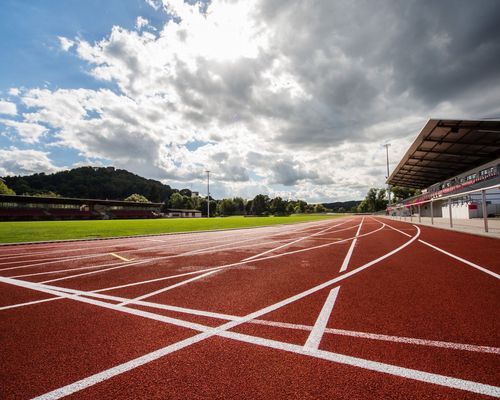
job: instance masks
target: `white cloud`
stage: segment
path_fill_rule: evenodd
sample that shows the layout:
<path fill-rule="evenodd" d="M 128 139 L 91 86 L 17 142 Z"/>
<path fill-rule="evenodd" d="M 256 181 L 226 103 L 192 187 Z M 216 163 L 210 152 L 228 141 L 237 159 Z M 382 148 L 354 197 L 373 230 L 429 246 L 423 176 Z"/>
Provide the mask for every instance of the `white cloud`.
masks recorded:
<path fill-rule="evenodd" d="M 33 89 L 15 93 L 29 110 L 20 122 L 10 122 L 24 140 L 34 142 L 45 134 L 55 145 L 77 149 L 83 157 L 106 160 L 145 176 L 202 188 L 205 168 L 213 171 L 215 195 L 252 197 L 260 191 L 286 194 L 316 201 L 361 199 L 371 186 L 382 187 L 385 180 L 385 151 L 381 145 L 390 140 L 392 166 L 398 161 L 429 116 L 471 118 L 499 115 L 500 79 L 495 60 L 500 40 L 496 40 L 494 2 L 481 9 L 470 6 L 447 8 L 440 2 L 422 7 L 416 1 L 395 7 L 392 2 L 368 3 L 319 1 L 312 5 L 300 1 L 214 0 L 206 7 L 177 0 L 146 0 L 150 6 L 172 17 L 156 34 L 143 29 L 149 21 L 139 16 L 134 30 L 115 26 L 107 36 L 96 42 L 59 38 L 63 50 L 75 49 L 78 56 L 88 63 L 90 74 L 98 80 L 113 83 L 119 90 L 63 89 Z M 472 26 L 466 33 L 458 21 L 470 12 L 491 26 L 490 30 Z M 415 15 L 411 21 L 405 15 Z"/>
<path fill-rule="evenodd" d="M 19 175 L 24 175 L 43 172 L 50 173 L 56 172 L 60 169 L 52 164 L 48 153 L 35 150 L 23 150 L 15 147 L 12 147 L 8 149 L 0 149 L 0 176 Z"/>
<path fill-rule="evenodd" d="M 14 96 L 18 96 L 20 93 L 20 89 L 16 88 L 10 88 L 8 92 L 10 95 Z"/>
<path fill-rule="evenodd" d="M 60 43 L 61 48 L 65 51 L 67 51 L 75 45 L 75 41 L 68 39 L 69 38 L 59 36 L 58 38 Z"/>
<path fill-rule="evenodd" d="M 17 113 L 17 108 L 16 104 L 8 101 L 2 100 L 0 100 L 0 114 L 11 115 L 16 115 Z"/>
<path fill-rule="evenodd" d="M 141 16 L 138 16 L 136 20 L 136 25 L 135 25 L 137 30 L 140 30 L 145 27 L 148 26 L 149 22 L 148 19 L 145 18 Z"/>
<path fill-rule="evenodd" d="M 44 135 L 48 131 L 46 127 L 35 123 L 23 122 L 16 121 L 3 119 L 0 119 L 0 122 L 9 127 L 13 127 L 21 141 L 28 143 L 35 143 L 39 141 L 40 137 Z"/>

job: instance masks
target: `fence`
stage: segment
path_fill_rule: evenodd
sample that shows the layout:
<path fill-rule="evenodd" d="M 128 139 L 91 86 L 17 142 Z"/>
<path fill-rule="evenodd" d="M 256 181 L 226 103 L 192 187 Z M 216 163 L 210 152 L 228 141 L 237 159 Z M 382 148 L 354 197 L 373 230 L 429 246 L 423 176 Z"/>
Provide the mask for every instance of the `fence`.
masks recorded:
<path fill-rule="evenodd" d="M 435 218 L 446 218 L 452 229 L 457 220 L 462 221 L 482 217 L 484 232 L 489 232 L 489 223 L 488 218 L 500 215 L 500 184 L 487 187 L 430 199 L 421 201 L 416 200 L 411 203 L 394 205 L 390 209 L 390 215 L 396 218 L 403 219 L 410 218 L 410 222 L 414 218 L 418 218 L 418 222 L 422 222 L 423 214 L 429 214 L 431 226 L 435 223 Z"/>

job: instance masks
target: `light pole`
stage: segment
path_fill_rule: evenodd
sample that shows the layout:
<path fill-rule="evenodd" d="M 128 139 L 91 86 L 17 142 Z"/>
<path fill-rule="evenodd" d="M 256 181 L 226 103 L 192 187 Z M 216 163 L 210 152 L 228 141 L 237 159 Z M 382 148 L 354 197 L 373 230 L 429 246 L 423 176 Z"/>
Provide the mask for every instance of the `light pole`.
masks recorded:
<path fill-rule="evenodd" d="M 389 154 L 388 149 L 390 146 L 390 144 L 389 143 L 385 143 L 387 144 L 383 145 L 386 149 L 387 168 L 387 180 L 389 177 Z M 388 206 L 389 208 L 391 204 L 390 191 L 390 186 L 389 182 L 387 183 L 388 187 Z"/>
<path fill-rule="evenodd" d="M 210 171 L 208 170 L 204 171 L 207 173 L 207 217 L 210 218 L 210 180 Z"/>

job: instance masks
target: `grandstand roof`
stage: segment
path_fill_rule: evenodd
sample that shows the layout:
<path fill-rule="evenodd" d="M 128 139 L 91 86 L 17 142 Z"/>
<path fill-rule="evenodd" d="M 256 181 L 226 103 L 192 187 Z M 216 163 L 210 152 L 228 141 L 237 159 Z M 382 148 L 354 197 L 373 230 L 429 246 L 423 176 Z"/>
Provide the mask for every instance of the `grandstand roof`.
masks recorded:
<path fill-rule="evenodd" d="M 500 120 L 458 120 L 430 119 L 388 179 L 387 184 L 422 189 L 457 175 L 500 157 Z"/>
<path fill-rule="evenodd" d="M 124 201 L 112 200 L 88 199 L 57 197 L 41 197 L 17 195 L 0 195 L 0 202 L 10 203 L 33 204 L 49 204 L 82 205 L 97 205 L 116 206 L 133 207 L 156 208 L 161 207 L 164 203 L 148 203 Z"/>

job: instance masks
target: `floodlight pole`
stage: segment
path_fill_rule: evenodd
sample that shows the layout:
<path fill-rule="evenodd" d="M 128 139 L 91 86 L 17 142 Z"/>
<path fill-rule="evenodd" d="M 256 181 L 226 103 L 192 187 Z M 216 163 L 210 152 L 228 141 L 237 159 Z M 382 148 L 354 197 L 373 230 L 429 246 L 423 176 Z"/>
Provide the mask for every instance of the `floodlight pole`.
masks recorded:
<path fill-rule="evenodd" d="M 204 171 L 207 173 L 207 218 L 210 218 L 210 171 L 208 170 Z"/>
<path fill-rule="evenodd" d="M 389 177 L 389 154 L 388 149 L 390 145 L 389 143 L 383 145 L 386 149 L 387 168 L 387 180 Z M 391 204 L 390 191 L 390 185 L 388 182 L 388 206 L 389 208 Z"/>

